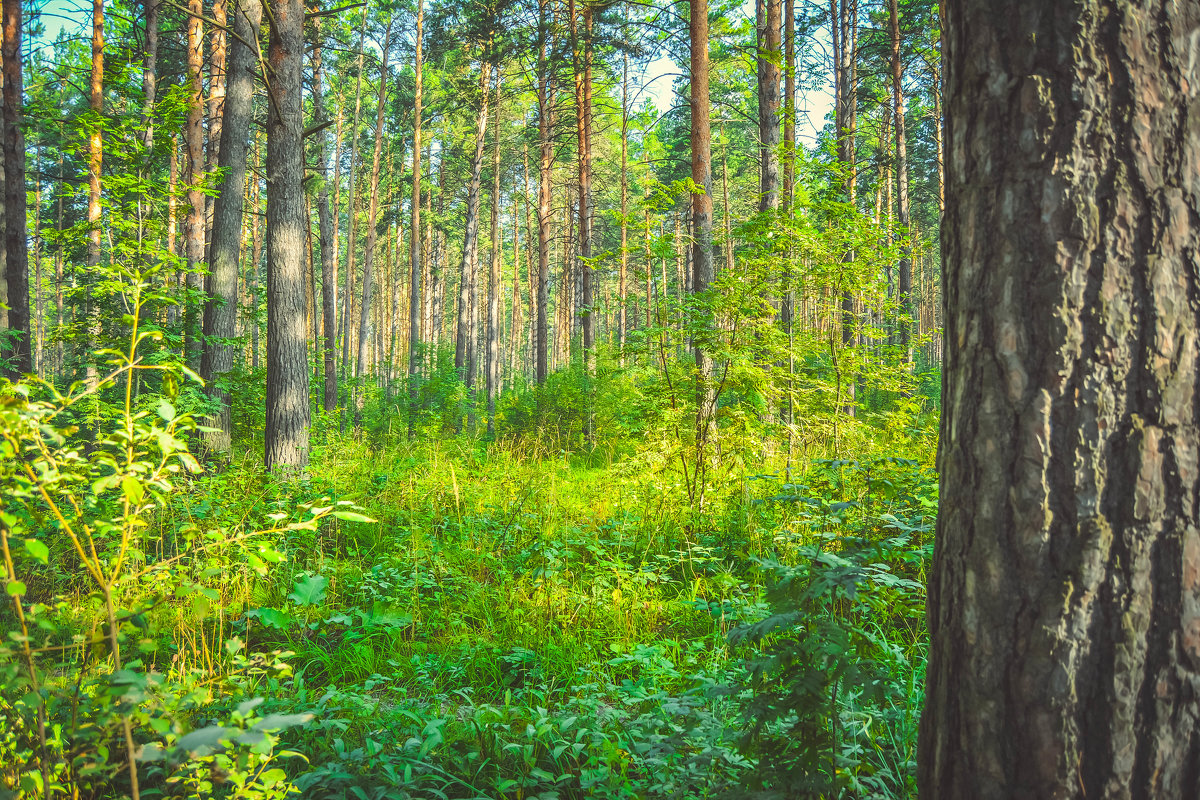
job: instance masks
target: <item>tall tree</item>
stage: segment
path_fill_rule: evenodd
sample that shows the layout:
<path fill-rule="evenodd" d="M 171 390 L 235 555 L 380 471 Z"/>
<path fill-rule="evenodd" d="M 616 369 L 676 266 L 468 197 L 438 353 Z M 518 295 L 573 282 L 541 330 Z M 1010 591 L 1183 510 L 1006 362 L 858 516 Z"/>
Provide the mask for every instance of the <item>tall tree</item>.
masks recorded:
<path fill-rule="evenodd" d="M 414 63 L 414 127 L 410 238 L 409 364 L 408 369 L 410 411 L 409 416 L 409 436 L 414 435 L 416 401 L 418 396 L 417 382 L 419 377 L 421 337 L 419 311 L 422 297 L 421 230 L 420 208 L 422 193 L 421 178 L 422 156 L 423 47 L 423 0 L 418 0 L 416 21 Z"/>
<path fill-rule="evenodd" d="M 377 225 L 379 201 L 379 182 L 387 96 L 388 56 L 391 43 L 391 23 L 390 19 L 384 35 L 381 53 L 380 79 L 377 103 L 377 115 L 368 208 L 367 232 L 363 260 L 363 277 L 356 370 L 356 375 L 360 380 L 365 379 L 369 348 L 369 334 L 373 278 L 374 253 L 378 232 Z M 365 397 L 364 388 L 360 386 L 355 394 L 355 428 L 359 429 Z"/>
<path fill-rule="evenodd" d="M 355 291 L 355 262 L 357 246 L 357 221 L 356 202 L 359 127 L 361 120 L 362 78 L 364 66 L 367 12 L 365 6 L 359 29 L 358 61 L 355 82 L 355 108 L 350 135 L 350 168 L 348 180 L 346 277 L 341 317 L 343 370 L 349 370 L 352 365 L 350 358 L 352 314 Z"/>
<path fill-rule="evenodd" d="M 104 0 L 93 0 L 91 49 L 92 53 L 89 94 L 89 108 L 93 118 L 89 132 L 88 177 L 89 188 L 87 210 L 88 238 L 87 254 L 88 282 L 94 282 L 101 266 L 101 173 L 103 161 L 103 90 L 105 53 L 104 22 L 105 17 Z M 88 332 L 84 356 L 86 377 L 90 385 L 98 379 L 98 372 L 95 362 L 90 353 L 90 348 L 98 345 L 99 333 L 99 312 L 94 306 L 94 297 L 90 289 L 84 311 Z"/>
<path fill-rule="evenodd" d="M 621 137 L 620 198 L 620 253 L 618 279 L 617 337 L 620 366 L 625 367 L 625 349 L 627 333 L 628 295 L 627 275 L 628 269 L 628 146 L 629 116 L 629 73 L 628 52 L 622 54 Z"/>
<path fill-rule="evenodd" d="M 336 247 L 337 235 L 334 224 L 334 215 L 331 208 L 329 184 L 326 178 L 328 171 L 327 155 L 328 137 L 327 129 L 322 129 L 317 136 L 317 168 L 320 180 L 317 199 L 319 236 L 321 254 L 323 342 L 321 348 L 323 355 L 323 394 L 322 407 L 327 413 L 337 409 L 336 330 L 338 269 Z M 321 22 L 317 19 L 312 28 L 313 39 L 312 46 L 313 88 L 312 93 L 316 125 L 327 125 L 324 99 L 323 64 L 323 42 Z M 335 164 L 337 160 L 337 148 L 335 148 Z"/>
<path fill-rule="evenodd" d="M 779 185 L 780 181 L 779 158 L 780 128 L 779 112 L 780 102 L 781 29 L 780 0 L 757 0 L 757 14 L 759 49 L 757 64 L 758 78 L 760 157 L 760 210 L 777 210 L 779 206 Z"/>
<path fill-rule="evenodd" d="M 929 595 L 931 645 L 919 756 L 920 794 L 932 798 L 1190 798 L 1200 793 L 1200 701 L 1193 684 L 1200 662 L 1200 433 L 1199 184 L 1195 147 L 1200 138 L 1200 96 L 1195 91 L 1194 54 L 1200 4 L 1169 1 L 1072 0 L 1048 5 L 1037 0 L 955 0 L 945 5 L 946 208 L 941 241 L 947 323 L 939 468 L 941 501 Z"/>
<path fill-rule="evenodd" d="M 185 145 L 187 153 L 188 213 L 185 224 L 186 276 L 185 281 L 188 289 L 198 292 L 201 288 L 201 265 L 204 261 L 206 198 L 203 190 L 204 172 L 203 104 L 203 41 L 202 18 L 203 6 L 201 0 L 189 0 L 188 9 L 186 62 L 187 114 L 185 125 Z M 184 354 L 190 366 L 198 367 L 199 353 L 199 333 L 196 321 L 196 303 L 193 298 L 184 296 Z"/>
<path fill-rule="evenodd" d="M 480 61 L 480 90 L 481 102 L 467 191 L 466 212 L 460 276 L 460 293 L 458 313 L 458 325 L 455 354 L 455 366 L 467 387 L 473 386 L 474 378 L 472 338 L 475 334 L 471 309 L 475 302 L 477 270 L 478 226 L 480 199 L 480 183 L 489 106 L 490 64 L 486 61 Z"/>
<path fill-rule="evenodd" d="M 22 16 L 20 0 L 2 0 L 2 42 L 1 51 L 3 84 L 0 144 L 3 156 L 5 278 L 7 289 L 9 339 L 4 343 L 3 357 L 11 364 L 7 374 L 14 379 L 33 371 L 27 247 L 25 149 L 22 127 L 23 110 Z"/>
<path fill-rule="evenodd" d="M 237 333 L 239 255 L 241 247 L 248 149 L 258 51 L 253 45 L 258 41 L 262 12 L 261 0 L 237 0 L 233 23 L 234 38 L 228 64 L 227 95 L 222 105 L 223 122 L 218 162 L 223 182 L 215 200 L 203 327 L 204 337 L 200 374 L 207 384 L 209 396 L 218 404 L 219 411 L 209 423 L 214 430 L 206 434 L 206 444 L 217 452 L 228 452 L 232 445 L 232 422 L 229 392 L 219 383 L 219 378 L 232 369 L 235 346 L 231 341 Z"/>
<path fill-rule="evenodd" d="M 305 324 L 305 232 L 309 224 L 305 216 L 303 186 L 303 153 L 302 70 L 304 12 L 302 0 L 271 0 L 267 69 L 272 96 L 268 104 L 266 176 L 267 182 L 267 381 L 265 443 L 265 463 L 268 469 L 278 468 L 290 472 L 302 471 L 308 462 L 311 419 Z"/>
<path fill-rule="evenodd" d="M 900 322 L 899 329 L 900 345 L 906 361 L 912 361 L 910 339 L 912 324 L 912 260 L 909 225 L 910 221 L 908 160 L 903 87 L 903 71 L 898 0 L 889 0 L 890 35 L 891 41 L 891 75 L 893 98 L 892 116 L 894 121 L 896 141 L 896 167 L 898 191 L 897 221 L 901 238 L 898 268 L 898 298 L 900 309 Z"/>
<path fill-rule="evenodd" d="M 501 368 L 500 349 L 500 327 L 502 243 L 499 212 L 501 197 L 501 162 L 500 129 L 502 107 L 501 98 L 501 72 L 498 64 L 493 67 L 495 78 L 495 110 L 493 130 L 493 186 L 491 202 L 491 238 L 492 248 L 489 273 L 487 334 L 487 346 L 485 362 L 485 376 L 487 400 L 487 430 L 490 435 L 495 433 L 495 408 L 500 389 Z"/>
<path fill-rule="evenodd" d="M 539 175 L 538 204 L 538 260 L 536 290 L 537 302 L 535 377 L 537 383 L 543 384 L 548 376 L 549 342 L 549 321 L 548 317 L 551 239 L 553 222 L 552 199 L 552 173 L 554 162 L 554 141 L 552 136 L 555 94 L 548 55 L 550 34 L 550 0 L 539 0 L 537 88 L 538 111 Z"/>
<path fill-rule="evenodd" d="M 706 292 L 714 278 L 712 217 L 713 217 L 708 43 L 709 33 L 707 0 L 690 0 L 689 33 L 690 44 L 691 126 L 690 142 L 692 181 L 698 189 L 690 196 L 693 228 L 692 257 L 692 288 L 695 295 Z M 710 435 L 715 407 L 715 392 L 711 384 L 713 368 L 711 355 L 704 349 L 703 334 L 697 336 L 695 352 L 700 382 L 698 394 L 697 433 L 698 456 Z M 705 313 L 704 324 L 709 322 Z"/>

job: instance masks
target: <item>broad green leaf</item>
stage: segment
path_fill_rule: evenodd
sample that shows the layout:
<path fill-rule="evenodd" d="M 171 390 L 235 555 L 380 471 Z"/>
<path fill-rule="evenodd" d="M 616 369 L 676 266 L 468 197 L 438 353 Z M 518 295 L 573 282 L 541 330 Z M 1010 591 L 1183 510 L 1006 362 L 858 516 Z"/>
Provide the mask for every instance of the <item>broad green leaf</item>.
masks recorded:
<path fill-rule="evenodd" d="M 301 578 L 295 582 L 293 590 L 287 597 L 296 605 L 305 606 L 317 605 L 324 600 L 328 581 L 326 577 L 318 575 L 309 575 Z"/>
<path fill-rule="evenodd" d="M 343 510 L 338 510 L 331 513 L 337 519 L 351 522 L 370 523 L 375 523 L 377 520 L 356 512 Z"/>
<path fill-rule="evenodd" d="M 48 564 L 49 551 L 47 546 L 43 543 L 35 539 L 26 539 L 24 543 L 26 551 L 33 558 L 43 564 Z"/>
<path fill-rule="evenodd" d="M 22 595 L 26 593 L 26 586 L 23 582 L 16 580 L 12 580 L 7 583 L 6 590 L 7 594 L 14 597 Z"/>

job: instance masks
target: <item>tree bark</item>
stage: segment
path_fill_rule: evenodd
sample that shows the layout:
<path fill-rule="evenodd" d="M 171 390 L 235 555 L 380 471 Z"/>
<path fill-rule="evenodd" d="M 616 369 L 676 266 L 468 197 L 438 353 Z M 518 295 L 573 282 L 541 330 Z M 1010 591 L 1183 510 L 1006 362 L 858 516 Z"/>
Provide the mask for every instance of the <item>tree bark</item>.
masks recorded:
<path fill-rule="evenodd" d="M 1197 250 L 1200 245 L 1200 101 L 1194 64 L 1200 5 L 1161 0 L 1140 3 L 959 0 L 945 4 L 946 210 L 941 237 L 946 335 L 939 469 L 941 506 L 928 599 L 931 646 L 919 751 L 919 790 L 928 798 L 1193 798 L 1200 795 L 1200 509 L 1200 373 Z"/>
<path fill-rule="evenodd" d="M 781 33 L 780 0 L 758 0 L 759 50 L 757 64 L 758 76 L 760 155 L 760 211 L 777 210 L 779 206 L 779 184 L 780 180 L 779 159 L 780 128 L 779 121 L 780 93 Z"/>
<path fill-rule="evenodd" d="M 96 280 L 101 263 L 101 173 L 103 158 L 103 138 L 102 131 L 104 60 L 104 0 L 93 0 L 91 49 L 92 53 L 92 65 L 90 79 L 89 108 L 94 117 L 89 135 L 88 175 L 89 187 L 87 210 L 88 235 L 87 258 L 88 274 L 84 281 L 91 282 Z M 94 306 L 93 294 L 89 286 L 84 312 L 87 330 L 86 343 L 82 356 L 85 364 L 85 375 L 89 385 L 94 385 L 98 379 L 98 370 L 90 349 L 99 346 L 99 312 Z"/>
<path fill-rule="evenodd" d="M 501 366 L 500 349 L 500 306 L 502 294 L 501 255 L 501 233 L 499 221 L 501 154 L 500 146 L 501 98 L 501 75 L 499 66 L 495 64 L 495 111 L 493 131 L 493 186 L 491 202 L 491 240 L 492 246 L 490 262 L 488 297 L 487 343 L 485 366 L 485 374 L 487 401 L 487 431 L 490 436 L 495 432 L 495 414 L 496 402 L 500 389 Z"/>
<path fill-rule="evenodd" d="M 304 8 L 300 0 L 272 0 L 268 61 L 273 99 L 268 103 L 266 172 L 267 176 L 267 382 L 265 444 L 265 467 L 295 473 L 303 470 L 308 462 L 311 419 L 304 314 L 304 241 L 306 226 L 303 187 L 303 154 L 302 69 Z"/>
<path fill-rule="evenodd" d="M 25 373 L 33 372 L 26 219 L 25 145 L 22 129 L 23 106 L 22 45 L 22 17 L 20 0 L 3 0 L 2 9 L 3 43 L 2 47 L 3 81 L 2 141 L 4 180 L 4 231 L 5 259 L 4 266 L 8 295 L 8 328 L 16 337 L 8 340 L 2 356 L 12 366 L 5 373 L 15 380 Z"/>
<path fill-rule="evenodd" d="M 337 236 L 334 226 L 334 215 L 331 209 L 327 158 L 328 134 L 323 130 L 317 136 L 317 165 L 320 181 L 317 200 L 321 268 L 323 336 L 323 390 L 322 407 L 327 413 L 337 409 L 336 332 L 338 267 L 335 246 Z M 315 124 L 327 123 L 324 100 L 323 65 L 322 51 L 324 43 L 319 20 L 313 27 L 314 37 L 312 44 L 313 87 L 312 92 Z"/>
<path fill-rule="evenodd" d="M 200 373 L 206 383 L 209 396 L 219 404 L 219 412 L 208 424 L 217 431 L 205 435 L 206 446 L 218 452 L 228 452 L 232 445 L 232 422 L 229 392 L 217 384 L 218 379 L 233 368 L 234 345 L 227 342 L 236 336 L 237 308 L 237 284 L 246 182 L 248 139 L 251 124 L 257 52 L 245 43 L 257 41 L 262 13 L 261 0 L 239 0 L 234 15 L 233 28 L 236 34 L 229 59 L 228 95 L 223 104 L 223 121 L 219 160 L 224 182 L 214 204 L 210 265 L 203 327 L 205 338 Z"/>
<path fill-rule="evenodd" d="M 227 40 L 225 28 L 228 24 L 226 6 L 228 0 L 212 0 L 211 5 L 213 24 L 210 31 L 208 122 L 206 161 L 206 171 L 212 173 L 219 165 L 225 102 L 227 94 Z M 215 198 L 206 195 L 206 220 L 207 248 L 211 250 L 211 227 L 213 223 Z M 211 271 L 211 251 L 208 256 L 209 265 Z"/>
<path fill-rule="evenodd" d="M 361 121 L 361 94 L 364 59 L 365 31 L 367 15 L 364 9 L 359 31 L 358 65 L 355 82 L 355 109 L 350 136 L 350 169 L 348 179 L 347 245 L 345 290 L 343 294 L 343 302 L 341 324 L 342 346 L 342 370 L 350 370 L 353 366 L 350 356 L 352 335 L 351 330 L 355 291 L 355 264 L 357 244 L 357 225 L 356 202 L 359 129 Z"/>
<path fill-rule="evenodd" d="M 897 222 L 901 239 L 898 267 L 898 301 L 900 309 L 899 344 L 906 364 L 912 364 L 911 332 L 913 323 L 912 294 L 912 260 L 909 225 L 910 215 L 905 110 L 902 84 L 903 68 L 901 57 L 898 0 L 889 0 L 889 7 L 891 42 L 891 73 L 893 96 L 893 115 L 896 139 L 896 164 L 898 187 L 898 205 Z"/>
<path fill-rule="evenodd" d="M 471 306 L 475 303 L 481 172 L 489 107 L 490 65 L 486 62 L 480 62 L 480 81 L 481 103 L 475 138 L 475 144 L 468 187 L 460 279 L 460 296 L 455 356 L 455 367 L 469 389 L 474 383 L 471 338 L 474 334 Z"/>
<path fill-rule="evenodd" d="M 552 173 L 554 161 L 554 143 L 551 136 L 553 124 L 554 92 L 547 54 L 549 34 L 549 0 L 539 0 L 538 113 L 539 166 L 538 223 L 537 319 L 535 379 L 538 384 L 545 383 L 548 373 L 549 339 L 548 305 L 549 301 L 550 257 L 552 226 Z"/>
<path fill-rule="evenodd" d="M 197 300 L 189 295 L 199 292 L 202 288 L 200 269 L 205 257 L 205 233 L 206 199 L 202 187 L 204 178 L 203 117 L 203 85 L 202 81 L 203 51 L 202 18 L 203 8 L 201 0 L 189 0 L 188 6 L 186 72 L 188 95 L 187 115 L 185 125 L 185 144 L 188 156 L 186 179 L 188 184 L 187 201 L 190 209 L 185 222 L 186 275 L 185 284 L 188 290 L 183 296 L 184 316 L 184 356 L 189 366 L 198 367 L 199 357 L 199 334 L 197 318 Z"/>
<path fill-rule="evenodd" d="M 369 332 L 373 277 L 374 252 L 377 239 L 377 221 L 379 198 L 379 183 L 383 138 L 383 124 L 386 108 L 386 93 L 389 51 L 391 42 L 391 23 L 389 22 L 384 37 L 377 104 L 377 115 L 368 207 L 368 219 L 363 261 L 362 298 L 360 308 L 360 316 L 356 374 L 360 381 L 365 380 L 370 341 Z M 360 429 L 365 396 L 364 386 L 358 386 L 355 392 L 355 409 L 354 424 L 356 430 Z"/>
<path fill-rule="evenodd" d="M 415 80 L 413 165 L 410 236 L 410 310 L 408 385 L 410 403 L 408 432 L 411 439 L 415 432 L 415 412 L 418 395 L 418 380 L 420 368 L 421 322 L 420 308 L 423 288 L 422 282 L 420 210 L 421 200 L 422 137 L 423 49 L 423 0 L 418 0 L 416 21 L 414 66 Z"/>
<path fill-rule="evenodd" d="M 707 0 L 690 0 L 690 38 L 691 130 L 690 134 L 692 181 L 699 190 L 691 195 L 693 235 L 692 252 L 692 291 L 696 296 L 707 292 L 714 276 L 712 219 L 713 215 L 709 87 L 708 20 Z M 711 312 L 701 310 L 698 322 L 695 353 L 699 376 L 696 425 L 698 466 L 703 457 L 702 452 L 711 433 L 712 420 L 715 409 L 715 391 L 712 385 L 713 365 L 711 357 L 704 348 L 705 332 L 711 325 Z M 776 49 L 778 45 L 778 0 L 766 0 L 775 6 Z M 778 135 L 778 122 L 772 115 Z M 776 68 L 776 106 L 778 77 Z M 773 191 L 778 203 L 777 186 Z"/>

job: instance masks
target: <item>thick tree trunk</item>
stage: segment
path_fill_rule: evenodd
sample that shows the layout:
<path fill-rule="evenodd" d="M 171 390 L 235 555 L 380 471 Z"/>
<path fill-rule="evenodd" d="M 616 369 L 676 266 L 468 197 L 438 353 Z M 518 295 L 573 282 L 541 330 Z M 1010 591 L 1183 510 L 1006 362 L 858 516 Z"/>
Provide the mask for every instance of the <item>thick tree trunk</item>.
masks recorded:
<path fill-rule="evenodd" d="M 420 367 L 421 323 L 420 307 L 422 298 L 421 229 L 420 211 L 421 199 L 422 137 L 423 50 L 423 0 L 418 0 L 416 21 L 414 67 L 415 76 L 413 165 L 410 236 L 410 304 L 408 385 L 410 403 L 408 432 L 411 439 L 415 431 L 415 412 L 418 395 L 418 380 Z"/>
<path fill-rule="evenodd" d="M 187 295 L 202 290 L 201 266 L 204 260 L 206 201 L 202 186 L 204 180 L 203 99 L 202 69 L 203 65 L 202 0 L 189 0 L 187 30 L 186 83 L 188 91 L 188 102 L 185 126 L 185 144 L 188 156 L 186 178 L 188 185 L 187 200 L 189 209 L 184 228 L 186 260 L 186 286 L 189 291 L 184 294 L 184 355 L 188 364 L 194 368 L 198 366 L 200 352 L 197 300 Z"/>
<path fill-rule="evenodd" d="M 4 237 L 5 257 L 4 268 L 8 294 L 8 330 L 15 333 L 2 354 L 11 366 L 8 376 L 16 380 L 21 374 L 33 372 L 27 247 L 25 149 L 22 127 L 22 17 L 20 0 L 3 0 L 2 9 L 3 43 L 2 47 L 3 99 L 2 128 L 0 135 L 2 143 L 4 178 Z"/>
<path fill-rule="evenodd" d="M 377 115 L 370 184 L 366 238 L 363 260 L 362 297 L 361 301 L 356 370 L 356 375 L 361 382 L 366 379 L 369 344 L 369 333 L 373 278 L 374 251 L 377 240 L 377 223 L 379 199 L 379 183 L 383 138 L 383 125 L 386 109 L 386 93 L 388 66 L 388 53 L 391 42 L 391 24 L 390 21 L 384 36 L 377 103 Z M 355 408 L 354 423 L 356 430 L 360 428 L 365 396 L 365 386 L 358 386 L 355 392 Z"/>
<path fill-rule="evenodd" d="M 317 137 L 317 167 L 320 179 L 317 202 L 321 267 L 323 338 L 323 411 L 333 412 L 337 407 L 336 333 L 338 264 L 335 246 L 337 236 L 330 201 L 330 190 L 326 177 L 328 173 L 327 156 L 328 135 L 322 130 Z M 323 67 L 321 26 L 318 21 L 313 27 L 314 39 L 312 43 L 313 88 L 312 92 L 315 124 L 327 123 L 324 101 Z"/>
<path fill-rule="evenodd" d="M 472 323 L 471 307 L 475 302 L 481 171 L 482 166 L 489 105 L 490 65 L 484 61 L 480 63 L 480 81 L 481 103 L 479 117 L 476 129 L 475 144 L 468 187 L 460 279 L 460 296 L 455 357 L 455 366 L 465 384 L 470 388 L 474 381 L 474 370 L 470 356 L 474 349 L 471 345 L 471 338 L 475 333 Z"/>
<path fill-rule="evenodd" d="M 941 508 L 928 598 L 931 644 L 919 753 L 919 784 L 923 798 L 982 800 L 1017 798 L 1192 798 L 1200 796 L 1200 530 L 1199 279 L 1200 215 L 1200 103 L 1194 66 L 1200 5 L 1162 0 L 1141 3 L 960 0 L 947 3 L 945 25 L 947 199 L 942 234 L 946 345 L 939 463 Z"/>
<path fill-rule="evenodd" d="M 232 340 L 236 335 L 237 311 L 237 283 L 246 183 L 248 140 L 251 125 L 257 51 L 246 44 L 257 41 L 262 13 L 261 0 L 239 0 L 234 13 L 233 28 L 235 35 L 229 60 L 228 95 L 223 104 L 224 121 L 220 146 L 219 165 L 223 171 L 223 183 L 215 203 L 203 329 L 205 337 L 200 373 L 206 383 L 209 396 L 219 404 L 219 412 L 208 424 L 217 431 L 205 435 L 206 446 L 218 452 L 227 452 L 231 449 L 232 423 L 229 392 L 217 385 L 217 380 L 233 368 L 234 345 L 219 340 Z"/>
<path fill-rule="evenodd" d="M 702 192 L 691 194 L 691 205 L 693 233 L 692 254 L 692 292 L 698 295 L 706 293 L 715 276 L 712 243 L 712 219 L 713 215 L 709 94 L 708 13 L 707 0 L 690 0 L 690 14 L 691 152 L 692 181 Z M 705 458 L 703 451 L 710 436 L 715 407 L 715 391 L 712 385 L 713 360 L 701 343 L 704 339 L 703 331 L 712 326 L 711 314 L 701 310 L 695 354 L 699 376 L 696 423 L 697 449 L 697 467 Z M 775 9 L 775 48 L 778 49 L 778 0 L 767 0 Z M 778 67 L 775 67 L 775 103 L 778 104 Z M 778 120 L 771 116 L 775 129 L 778 136 Z M 777 185 L 773 190 L 777 205 L 778 191 Z"/>
<path fill-rule="evenodd" d="M 298 0 L 272 0 L 268 61 L 273 99 L 268 105 L 266 174 L 267 178 L 267 384 L 265 442 L 265 464 L 268 469 L 279 468 L 289 472 L 301 471 L 308 463 L 311 418 L 304 315 L 304 240 L 306 225 L 303 194 L 303 117 L 302 106 L 303 4 Z"/>
<path fill-rule="evenodd" d="M 779 119 L 780 96 L 781 30 L 781 0 L 758 0 L 760 12 L 758 16 L 759 32 L 759 53 L 757 61 L 758 76 L 760 155 L 760 211 L 777 210 L 779 206 L 779 186 L 780 180 L 779 157 L 780 130 Z"/>

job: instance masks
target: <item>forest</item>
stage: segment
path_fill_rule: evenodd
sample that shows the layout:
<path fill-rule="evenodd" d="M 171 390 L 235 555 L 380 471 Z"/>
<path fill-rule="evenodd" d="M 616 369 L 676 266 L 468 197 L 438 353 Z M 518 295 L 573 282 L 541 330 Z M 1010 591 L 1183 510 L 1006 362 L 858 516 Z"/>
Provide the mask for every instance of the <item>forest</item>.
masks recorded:
<path fill-rule="evenodd" d="M 0 798 L 828 798 L 1195 797 L 1200 788 L 1200 353 L 1200 102 L 1194 89 L 1200 6 L 1173 2 L 982 0 L 345 0 L 0 0 L 0 235 Z"/>

